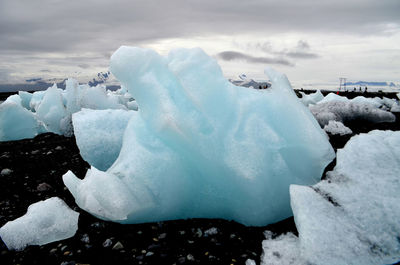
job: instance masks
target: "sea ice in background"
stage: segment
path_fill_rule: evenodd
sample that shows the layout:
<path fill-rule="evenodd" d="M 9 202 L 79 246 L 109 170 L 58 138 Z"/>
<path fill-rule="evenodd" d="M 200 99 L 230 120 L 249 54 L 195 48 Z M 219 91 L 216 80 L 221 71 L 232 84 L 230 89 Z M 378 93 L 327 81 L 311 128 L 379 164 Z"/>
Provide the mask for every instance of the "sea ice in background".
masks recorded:
<path fill-rule="evenodd" d="M 373 131 L 355 136 L 341 149 L 337 153 L 337 164 L 334 170 L 329 172 L 326 179 L 311 187 L 295 185 L 290 186 L 291 204 L 299 237 L 295 241 L 292 235 L 285 235 L 275 239 L 268 238 L 263 244 L 264 251 L 262 264 L 271 264 L 268 257 L 275 256 L 287 257 L 287 250 L 286 244 L 279 245 L 279 239 L 290 243 L 294 249 L 289 256 L 290 260 L 299 253 L 295 263 L 290 263 L 284 258 L 276 260 L 275 264 L 393 264 L 400 260 L 400 203 L 400 184 L 399 180 L 400 172 L 400 131 Z"/>
<path fill-rule="evenodd" d="M 66 82 L 66 90 L 58 89 L 56 84 L 44 91 L 39 91 L 32 93 L 21 91 L 17 94 L 9 97 L 0 106 L 0 124 L 5 125 L 0 128 L 0 141 L 17 140 L 27 138 L 32 138 L 38 134 L 46 132 L 51 132 L 68 136 L 73 135 L 72 119 L 71 121 L 72 114 L 78 112 L 83 108 L 94 109 L 109 109 L 138 110 L 138 106 L 132 97 L 126 90 L 122 89 L 115 92 L 107 91 L 104 85 L 98 85 L 94 88 L 87 85 L 80 85 L 75 79 L 68 79 Z"/>
<path fill-rule="evenodd" d="M 53 132 L 59 134 L 63 134 L 60 126 L 60 121 L 67 115 L 66 109 L 64 105 L 62 93 L 62 89 L 59 89 L 54 83 L 54 86 L 47 89 L 41 102 L 36 111 L 37 118 L 44 123 L 48 131 Z"/>
<path fill-rule="evenodd" d="M 314 93 L 308 94 L 308 95 L 303 92 L 301 92 L 299 93 L 303 96 L 300 99 L 301 102 L 306 106 L 308 106 L 312 104 L 315 104 L 324 99 L 324 97 L 320 90 L 318 90 Z"/>
<path fill-rule="evenodd" d="M 80 207 L 101 218 L 126 223 L 135 223 L 200 217 L 232 219 L 247 225 L 263 225 L 277 221 L 292 215 L 289 203 L 289 184 L 313 184 L 319 180 L 325 167 L 334 157 L 334 152 L 325 134 L 307 108 L 299 102 L 286 77 L 270 69 L 265 70 L 272 82 L 272 87 L 265 90 L 246 89 L 235 86 L 225 79 L 217 62 L 199 49 L 179 49 L 171 51 L 167 57 L 163 57 L 152 50 L 121 46 L 112 56 L 110 69 L 114 75 L 137 101 L 140 108 L 130 120 L 125 132 L 119 157 L 105 173 L 93 167 L 82 181 L 69 172 L 63 176 L 64 182 L 75 198 Z"/>
<path fill-rule="evenodd" d="M 9 141 L 22 139 L 27 138 L 32 138 L 41 133 L 46 131 L 42 123 L 38 121 L 35 114 L 25 109 L 21 104 L 21 102 L 16 103 L 15 101 L 8 100 L 0 105 L 0 141 Z"/>
<path fill-rule="evenodd" d="M 53 197 L 46 200 L 35 203 L 29 206 L 26 214 L 23 216 L 12 221 L 7 222 L 4 226 L 0 228 L 0 237 L 9 249 L 22 250 L 28 245 L 43 245 L 52 242 L 69 238 L 75 235 L 78 228 L 78 221 L 79 213 L 72 210 L 66 205 L 64 201 L 57 197 Z"/>
<path fill-rule="evenodd" d="M 107 170 L 118 157 L 122 144 L 123 135 L 129 120 L 136 111 L 116 110 L 97 110 L 83 109 L 83 110 L 73 114 L 72 117 L 73 126 L 76 140 L 81 155 L 83 159 L 96 168 L 102 170 Z"/>
<path fill-rule="evenodd" d="M 321 126 L 325 126 L 332 120 L 341 122 L 345 124 L 348 122 L 356 120 L 360 121 L 364 121 L 374 123 L 390 122 L 394 122 L 396 118 L 395 115 L 387 111 L 382 110 L 368 103 L 357 103 L 349 100 L 345 101 L 332 100 L 323 103 L 319 102 L 318 104 L 310 106 L 310 110 Z"/>
<path fill-rule="evenodd" d="M 347 127 L 342 123 L 337 121 L 331 120 L 330 120 L 328 124 L 324 126 L 324 130 L 328 133 L 332 134 L 333 135 L 342 135 L 340 136 L 351 134 L 353 133 L 351 129 Z"/>

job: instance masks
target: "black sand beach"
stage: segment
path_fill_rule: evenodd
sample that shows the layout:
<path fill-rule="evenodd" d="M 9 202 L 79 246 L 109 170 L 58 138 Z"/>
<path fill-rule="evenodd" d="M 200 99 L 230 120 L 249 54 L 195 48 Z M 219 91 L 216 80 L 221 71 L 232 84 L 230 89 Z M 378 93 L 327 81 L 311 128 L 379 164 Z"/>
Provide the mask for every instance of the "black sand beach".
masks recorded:
<path fill-rule="evenodd" d="M 247 259 L 254 259 L 258 264 L 262 249 L 263 232 L 270 229 L 277 235 L 290 231 L 297 233 L 292 218 L 264 227 L 246 227 L 235 222 L 217 219 L 197 219 L 170 221 L 135 225 L 122 225 L 100 220 L 79 209 L 71 195 L 62 182 L 62 175 L 71 169 L 78 177 L 83 178 L 89 166 L 80 156 L 74 139 L 48 133 L 30 139 L 0 143 L 0 161 L 1 169 L 9 168 L 12 172 L 0 176 L 0 185 L 2 189 L 0 196 L 0 226 L 25 214 L 30 204 L 55 196 L 60 197 L 74 210 L 80 213 L 78 230 L 74 237 L 42 246 L 30 246 L 22 251 L 9 251 L 2 241 L 0 241 L 0 264 L 149 264 L 244 264 Z M 400 130 L 400 115 L 396 114 L 396 123 L 369 124 L 364 122 L 355 122 L 345 125 L 353 129 L 353 134 L 364 133 L 374 129 L 389 130 Z M 351 136 L 330 136 L 330 141 L 335 150 L 344 146 Z M 335 162 L 331 162 L 326 171 L 334 168 Z"/>

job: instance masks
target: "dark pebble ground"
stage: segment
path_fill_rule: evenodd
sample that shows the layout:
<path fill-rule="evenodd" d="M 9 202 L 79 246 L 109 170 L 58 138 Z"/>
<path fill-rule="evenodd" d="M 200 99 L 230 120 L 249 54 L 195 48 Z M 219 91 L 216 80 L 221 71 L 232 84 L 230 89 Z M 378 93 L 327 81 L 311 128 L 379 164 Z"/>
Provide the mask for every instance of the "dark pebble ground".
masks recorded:
<path fill-rule="evenodd" d="M 78 177 L 83 178 L 89 166 L 80 156 L 74 139 L 48 133 L 40 135 L 32 139 L 8 142 L 0 142 L 0 170 L 7 168 L 13 171 L 0 175 L 0 226 L 25 214 L 30 204 L 55 196 L 61 197 L 73 210 L 80 212 L 78 230 L 74 237 L 42 246 L 28 246 L 24 251 L 9 251 L 0 239 L 0 265 L 15 264 L 155 264 L 244 264 L 247 259 L 252 259 L 259 263 L 265 230 L 271 230 L 277 235 L 290 231 L 297 233 L 292 217 L 275 224 L 263 227 L 247 227 L 232 221 L 217 219 L 193 219 L 131 225 L 124 225 L 100 220 L 79 209 L 71 195 L 62 182 L 62 175 L 71 169 Z M 345 125 L 352 129 L 355 134 L 376 129 L 400 130 L 400 117 L 397 113 L 395 123 L 377 124 L 367 124 L 361 121 Z M 351 136 L 331 136 L 330 140 L 335 150 L 344 146 Z M 334 166 L 334 162 L 327 167 L 331 170 Z"/>

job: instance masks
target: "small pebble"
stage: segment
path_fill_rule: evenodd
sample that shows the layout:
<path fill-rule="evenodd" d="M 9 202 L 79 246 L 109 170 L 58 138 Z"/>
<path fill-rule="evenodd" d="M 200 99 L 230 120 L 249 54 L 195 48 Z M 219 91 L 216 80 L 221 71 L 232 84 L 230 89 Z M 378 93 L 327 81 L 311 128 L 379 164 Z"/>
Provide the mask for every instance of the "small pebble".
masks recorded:
<path fill-rule="evenodd" d="M 7 176 L 9 175 L 14 171 L 8 168 L 4 168 L 6 169 L 2 169 L 0 173 L 1 176 Z"/>
<path fill-rule="evenodd" d="M 204 232 L 204 233 L 206 237 L 209 236 L 218 234 L 218 229 L 214 227 L 213 227 L 209 229 Z"/>
<path fill-rule="evenodd" d="M 189 254 L 186 256 L 186 257 L 188 261 L 194 261 L 195 260 L 193 255 Z"/>
<path fill-rule="evenodd" d="M 150 251 L 146 253 L 147 258 L 148 257 L 154 255 L 154 253 Z"/>
<path fill-rule="evenodd" d="M 65 256 L 70 255 L 72 253 L 69 251 L 67 251 L 62 254 Z"/>
<path fill-rule="evenodd" d="M 57 250 L 58 249 L 54 248 L 50 250 L 50 254 L 54 254 Z"/>
<path fill-rule="evenodd" d="M 166 233 L 163 233 L 159 235 L 158 239 L 165 239 L 167 235 Z"/>
<path fill-rule="evenodd" d="M 60 146 L 58 146 L 54 149 L 57 150 L 59 150 L 57 151 L 64 149 Z"/>
<path fill-rule="evenodd" d="M 118 241 L 113 247 L 112 250 L 119 250 L 124 248 L 124 247 L 121 242 Z"/>
<path fill-rule="evenodd" d="M 200 228 L 198 228 L 195 234 L 197 237 L 202 237 L 203 234 Z"/>
<path fill-rule="evenodd" d="M 178 259 L 178 263 L 181 264 L 185 263 L 186 259 L 185 257 L 181 257 L 179 258 Z"/>
<path fill-rule="evenodd" d="M 81 241 L 84 243 L 88 243 L 86 244 L 90 243 L 90 240 L 88 234 L 83 234 L 81 238 Z"/>
<path fill-rule="evenodd" d="M 103 242 L 102 246 L 103 244 L 103 247 L 107 248 L 111 246 L 112 244 L 112 240 L 111 239 L 107 239 Z"/>
<path fill-rule="evenodd" d="M 50 185 L 44 182 L 42 183 L 41 183 L 37 186 L 37 190 L 40 191 L 46 191 L 52 188 Z"/>
<path fill-rule="evenodd" d="M 63 246 L 61 248 L 62 253 L 67 247 L 67 245 Z"/>

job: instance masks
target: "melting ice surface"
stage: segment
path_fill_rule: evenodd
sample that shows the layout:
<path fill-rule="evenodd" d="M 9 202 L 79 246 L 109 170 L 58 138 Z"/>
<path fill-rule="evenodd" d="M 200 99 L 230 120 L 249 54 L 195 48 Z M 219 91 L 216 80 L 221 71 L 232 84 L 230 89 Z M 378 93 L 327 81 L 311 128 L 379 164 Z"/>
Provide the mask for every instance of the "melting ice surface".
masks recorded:
<path fill-rule="evenodd" d="M 186 218 L 222 218 L 237 221 L 247 225 L 263 225 L 283 219 L 292 214 L 289 203 L 289 184 L 314 184 L 319 180 L 325 167 L 335 156 L 326 136 L 308 109 L 298 100 L 285 76 L 270 69 L 265 70 L 272 82 L 272 87 L 266 90 L 255 90 L 236 87 L 225 79 L 218 64 L 200 49 L 181 49 L 171 51 L 166 58 L 151 50 L 129 47 L 121 47 L 112 55 L 110 68 L 113 74 L 136 100 L 140 110 L 133 113 L 124 133 L 121 150 L 117 159 L 107 171 L 101 171 L 92 166 L 82 181 L 69 172 L 63 176 L 64 182 L 75 198 L 80 207 L 101 218 L 126 223 L 135 223 Z M 91 130 L 80 130 L 81 137 L 90 137 Z M 94 127 L 102 127 L 100 120 Z"/>

